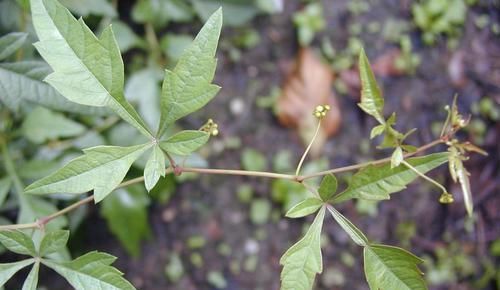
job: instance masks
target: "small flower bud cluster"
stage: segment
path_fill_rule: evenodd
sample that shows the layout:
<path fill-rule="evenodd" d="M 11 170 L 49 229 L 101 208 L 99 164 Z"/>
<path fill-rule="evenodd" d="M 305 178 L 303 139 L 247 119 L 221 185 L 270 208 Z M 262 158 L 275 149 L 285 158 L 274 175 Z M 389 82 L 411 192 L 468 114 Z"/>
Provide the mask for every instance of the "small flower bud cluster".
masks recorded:
<path fill-rule="evenodd" d="M 218 124 L 213 121 L 212 119 L 208 119 L 208 120 L 200 129 L 200 130 L 208 133 L 213 136 L 217 136 L 219 132 L 218 128 Z"/>
<path fill-rule="evenodd" d="M 326 116 L 326 113 L 330 110 L 330 106 L 328 105 L 320 105 L 316 107 L 313 113 L 313 114 L 316 118 L 321 119 Z"/>
<path fill-rule="evenodd" d="M 440 203 L 447 204 L 453 203 L 454 201 L 453 195 L 447 192 L 443 192 L 440 197 L 439 200 Z"/>

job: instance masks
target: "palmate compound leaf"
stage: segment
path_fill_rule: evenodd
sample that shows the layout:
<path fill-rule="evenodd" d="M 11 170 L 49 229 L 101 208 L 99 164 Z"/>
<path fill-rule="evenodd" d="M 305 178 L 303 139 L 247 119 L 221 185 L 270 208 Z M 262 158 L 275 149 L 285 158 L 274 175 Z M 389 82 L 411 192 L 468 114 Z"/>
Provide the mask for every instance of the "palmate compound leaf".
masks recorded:
<path fill-rule="evenodd" d="M 385 164 L 383 165 L 369 165 L 361 170 L 352 177 L 347 189 L 332 198 L 332 203 L 339 203 L 354 198 L 373 200 L 382 200 L 390 198 L 389 194 L 400 191 L 406 188 L 406 185 L 414 181 L 418 176 L 415 172 L 407 167 L 403 164 L 391 169 L 391 164 Z M 448 161 L 448 152 L 436 153 L 421 157 L 410 158 L 405 160 L 423 174 L 441 165 Z"/>
<path fill-rule="evenodd" d="M 34 258 L 24 260 L 20 261 L 11 263 L 0 263 L 0 287 L 1 287 L 17 272 L 27 266 L 33 263 L 34 263 Z"/>
<path fill-rule="evenodd" d="M 77 21 L 70 12 L 56 0 L 31 0 L 32 19 L 39 41 L 35 45 L 38 51 L 54 70 L 45 80 L 69 100 L 81 104 L 100 107 L 107 106 L 145 135 L 152 138 L 147 126 L 132 106 L 126 100 L 124 96 L 124 72 L 123 63 L 119 49 L 110 26 L 104 29 L 101 35 L 98 39 L 81 19 Z"/>
<path fill-rule="evenodd" d="M 135 289 L 127 280 L 122 277 L 122 273 L 110 265 L 117 259 L 109 254 L 93 251 L 68 262 L 62 262 L 50 260 L 47 259 L 42 261 L 43 264 L 49 267 L 65 278 L 76 290 L 133 290 Z"/>
<path fill-rule="evenodd" d="M 385 124 L 385 120 L 383 115 L 384 101 L 382 94 L 379 88 L 364 49 L 361 49 L 359 57 L 359 71 L 361 83 L 361 102 L 358 104 L 363 111 L 372 116 L 381 124 Z"/>
<path fill-rule="evenodd" d="M 406 251 L 400 248 L 384 245 L 372 245 L 364 247 L 364 266 L 366 278 L 371 290 L 377 290 L 381 289 L 386 290 L 426 290 L 427 287 L 422 276 L 422 272 L 418 269 L 417 265 L 423 262 L 421 259 Z"/>
<path fill-rule="evenodd" d="M 94 107 L 86 106 L 71 102 L 58 93 L 53 87 L 42 81 L 51 71 L 50 67 L 45 63 L 40 61 L 22 61 L 13 63 L 0 63 L 0 103 L 4 104 L 12 111 L 17 112 L 24 101 L 41 105 L 45 107 L 60 111 L 63 111 L 80 114 L 104 115 L 110 113 L 108 109 L 101 107 Z"/>
<path fill-rule="evenodd" d="M 321 273 L 323 268 L 322 263 L 322 259 L 320 239 L 324 216 L 325 216 L 325 208 L 322 207 L 315 218 L 309 229 L 303 238 L 286 251 L 280 260 L 280 264 L 284 266 L 281 273 L 281 290 L 308 290 L 312 289 L 316 273 Z"/>
<path fill-rule="evenodd" d="M 71 193 L 83 193 L 94 189 L 94 198 L 95 202 L 99 202 L 118 186 L 125 176 L 133 162 L 141 155 L 153 145 L 149 143 L 138 145 L 129 147 L 109 146 L 100 146 L 84 149 L 84 155 L 73 160 L 54 173 L 31 184 L 25 189 L 25 193 L 32 194 Z"/>
<path fill-rule="evenodd" d="M 222 25 L 222 12 L 220 8 L 209 18 L 191 45 L 183 53 L 173 71 L 167 70 L 165 76 L 162 88 L 161 103 L 161 113 L 160 124 L 157 136 L 161 137 L 167 127 L 175 121 L 205 106 L 219 91 L 220 87 L 211 83 L 215 73 L 217 62 L 215 58 L 215 54 L 219 38 Z"/>

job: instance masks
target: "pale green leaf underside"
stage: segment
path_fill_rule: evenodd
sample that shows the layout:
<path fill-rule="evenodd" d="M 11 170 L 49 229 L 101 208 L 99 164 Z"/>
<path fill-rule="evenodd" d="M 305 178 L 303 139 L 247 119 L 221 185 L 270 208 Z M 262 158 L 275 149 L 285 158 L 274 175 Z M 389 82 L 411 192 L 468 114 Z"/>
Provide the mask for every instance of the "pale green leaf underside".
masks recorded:
<path fill-rule="evenodd" d="M 342 202 L 354 198 L 373 200 L 382 200 L 390 198 L 389 194 L 400 191 L 406 188 L 406 185 L 414 181 L 419 176 L 414 172 L 403 164 L 391 169 L 391 164 L 384 165 L 370 165 L 362 169 L 354 175 L 347 189 L 338 195 L 333 197 L 332 202 L 337 203 Z M 431 154 L 423 157 L 410 158 L 405 160 L 423 174 L 439 166 L 448 161 L 448 152 Z"/>
<path fill-rule="evenodd" d="M 69 237 L 69 231 L 65 230 L 55 230 L 57 231 L 52 231 L 46 234 L 45 235 L 40 245 L 40 249 L 39 251 L 41 256 L 43 257 L 49 254 L 56 252 L 61 249 L 67 244 Z"/>
<path fill-rule="evenodd" d="M 307 232 L 303 238 L 287 250 L 280 260 L 280 264 L 284 266 L 281 273 L 281 290 L 308 290 L 312 289 L 316 273 L 322 273 L 322 256 L 321 252 L 320 239 L 324 216 L 325 214 L 325 207 L 321 208 Z"/>
<path fill-rule="evenodd" d="M 129 147 L 109 146 L 98 146 L 84 150 L 84 155 L 73 160 L 63 167 L 54 173 L 44 178 L 33 183 L 26 188 L 25 193 L 32 194 L 71 193 L 83 193 L 94 189 L 94 198 L 96 202 L 100 201 L 108 194 L 116 188 L 124 178 L 130 167 L 135 160 L 148 149 L 153 145 L 149 143 Z"/>
<path fill-rule="evenodd" d="M 14 230 L 12 231 L 0 231 L 0 242 L 4 247 L 13 252 L 18 254 L 35 256 L 36 252 L 34 244 L 30 236 L 20 231 Z"/>
<path fill-rule="evenodd" d="M 144 171 L 144 180 L 147 191 L 150 191 L 156 184 L 161 176 L 165 177 L 165 164 L 166 162 L 164 153 L 158 145 L 155 145 L 152 150 L 149 158 L 146 164 Z"/>
<path fill-rule="evenodd" d="M 158 136 L 162 136 L 166 128 L 175 121 L 203 107 L 216 95 L 221 87 L 211 84 L 215 73 L 216 63 L 215 54 L 222 25 L 222 11 L 219 9 L 209 18 L 191 45 L 183 53 L 173 71 L 167 70 L 165 76 L 162 88 L 161 105 L 161 116 Z"/>
<path fill-rule="evenodd" d="M 359 56 L 359 72 L 361 83 L 361 101 L 358 105 L 368 114 L 373 116 L 379 123 L 384 124 L 385 122 L 383 115 L 384 100 L 381 93 L 372 70 L 368 59 L 365 53 L 364 49 L 362 49 Z"/>
<path fill-rule="evenodd" d="M 330 207 L 328 208 L 333 217 L 337 222 L 356 244 L 360 246 L 366 246 L 370 243 L 368 239 L 361 230 L 360 230 L 349 220 L 334 208 Z"/>
<path fill-rule="evenodd" d="M 326 201 L 332 197 L 335 193 L 337 189 L 338 183 L 336 177 L 332 174 L 327 174 L 322 180 L 319 187 L 318 192 L 322 200 Z"/>
<path fill-rule="evenodd" d="M 99 39 L 91 31 L 82 20 L 76 20 L 68 10 L 55 0 L 31 0 L 32 16 L 35 29 L 40 40 L 35 46 L 42 56 L 55 71 L 45 79 L 64 96 L 74 102 L 91 106 L 108 106 L 122 118 L 147 136 L 151 136 L 145 124 L 135 110 L 126 100 L 123 93 L 124 79 L 123 61 L 112 31 L 110 26 L 104 29 Z"/>
<path fill-rule="evenodd" d="M 202 146 L 207 142 L 209 138 L 209 134 L 207 132 L 195 130 L 186 130 L 175 134 L 159 144 L 162 149 L 170 153 L 180 155 L 188 155 Z"/>
<path fill-rule="evenodd" d="M 9 263 L 4 263 L 0 264 L 0 287 L 1 287 L 17 272 L 23 268 L 33 263 L 35 259 L 28 259 L 17 262 Z"/>
<path fill-rule="evenodd" d="M 36 290 L 37 288 L 39 272 L 40 264 L 39 262 L 35 262 L 32 268 L 23 284 L 22 290 Z"/>
<path fill-rule="evenodd" d="M 10 33 L 5 35 L 1 37 L 0 38 L 0 60 L 4 60 L 5 59 L 11 55 L 18 49 L 23 45 L 28 35 L 27 33 L 21 32 L 12 32 Z"/>
<path fill-rule="evenodd" d="M 386 290 L 426 290 L 427 288 L 421 272 L 416 265 L 423 262 L 421 259 L 406 251 L 400 248 L 383 245 L 372 245 L 364 248 L 364 266 L 366 278 L 371 290 L 377 290 L 381 289 Z"/>
<path fill-rule="evenodd" d="M 0 63 L 0 102 L 4 103 L 10 110 L 17 112 L 24 101 L 38 104 L 56 110 L 82 114 L 103 115 L 111 113 L 106 108 L 85 106 L 69 101 L 43 80 L 51 71 L 50 67 L 46 63 L 38 61 L 23 61 L 12 63 Z"/>
<path fill-rule="evenodd" d="M 286 216 L 290 218 L 297 218 L 306 216 L 315 212 L 325 203 L 323 201 L 317 198 L 308 198 L 293 206 L 286 214 Z"/>
<path fill-rule="evenodd" d="M 50 260 L 44 260 L 43 263 L 54 270 L 62 276 L 77 290 L 86 290 L 90 289 L 95 290 L 134 290 L 135 288 L 126 280 L 122 277 L 122 273 L 110 265 L 114 262 L 115 257 L 107 254 L 96 252 L 90 252 L 70 262 L 58 262 Z"/>

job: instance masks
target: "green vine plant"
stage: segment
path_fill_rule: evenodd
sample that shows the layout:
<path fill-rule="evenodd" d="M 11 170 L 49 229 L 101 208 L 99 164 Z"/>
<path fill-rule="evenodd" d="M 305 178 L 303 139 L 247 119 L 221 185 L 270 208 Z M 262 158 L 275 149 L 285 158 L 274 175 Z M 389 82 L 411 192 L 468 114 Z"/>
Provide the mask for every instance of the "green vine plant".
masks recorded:
<path fill-rule="evenodd" d="M 463 165 L 469 151 L 486 153 L 474 145 L 455 139 L 455 133 L 467 125 L 467 120 L 458 112 L 456 100 L 447 108 L 448 114 L 440 136 L 434 141 L 419 147 L 403 143 L 415 129 L 403 134 L 395 129 L 396 113 L 386 119 L 384 115 L 384 99 L 375 79 L 365 52 L 361 50 L 359 58 L 359 70 L 362 86 L 360 108 L 379 123 L 371 130 L 371 138 L 381 135 L 383 139 L 379 147 L 393 149 L 392 156 L 383 159 L 309 174 L 301 174 L 301 168 L 314 138 L 303 154 L 294 174 L 238 170 L 187 167 L 175 161 L 174 156 L 186 156 L 198 149 L 219 133 L 219 128 L 212 119 L 196 130 L 185 130 L 171 135 L 165 133 L 176 121 L 202 108 L 218 93 L 220 87 L 212 83 L 217 65 L 215 55 L 222 24 L 222 13 L 220 8 L 209 18 L 193 42 L 185 51 L 173 70 L 166 70 L 161 93 L 161 117 L 156 131 L 149 127 L 124 96 L 124 65 L 111 26 L 104 29 L 99 37 L 95 36 L 82 19 L 77 20 L 65 7 L 55 0 L 31 0 L 32 19 L 39 41 L 34 46 L 54 71 L 44 79 L 70 102 L 93 107 L 104 107 L 112 111 L 149 139 L 147 143 L 128 147 L 112 146 L 100 146 L 84 149 L 83 155 L 74 159 L 55 172 L 34 182 L 25 188 L 18 175 L 12 158 L 9 154 L 8 134 L 1 134 L 0 143 L 7 179 L 2 181 L 2 189 L 17 191 L 20 200 L 29 195 L 72 194 L 78 200 L 68 207 L 25 222 L 0 226 L 0 241 L 9 251 L 29 257 L 16 262 L 0 264 L 0 286 L 4 285 L 16 272 L 28 266 L 32 267 L 21 289 L 36 289 L 41 265 L 52 269 L 67 280 L 75 289 L 135 289 L 112 264 L 116 258 L 106 253 L 94 251 L 72 260 L 62 259 L 70 231 L 49 227 L 68 213 L 85 204 L 100 202 L 116 189 L 143 182 L 148 191 L 152 190 L 161 178 L 169 174 L 180 175 L 187 172 L 229 175 L 252 176 L 287 180 L 301 184 L 310 192 L 310 196 L 290 209 L 285 215 L 290 218 L 299 218 L 315 214 L 315 218 L 304 236 L 284 253 L 281 261 L 281 290 L 301 290 L 312 289 L 316 274 L 321 273 L 323 268 L 320 238 L 325 217 L 328 213 L 349 236 L 355 244 L 363 248 L 365 276 L 371 290 L 419 290 L 428 289 L 418 266 L 424 261 L 402 248 L 374 243 L 335 207 L 339 204 L 353 199 L 376 200 L 388 200 L 391 194 L 401 191 L 410 183 L 420 177 L 437 186 L 441 194 L 438 200 L 443 203 L 453 202 L 453 195 L 425 173 L 448 162 L 452 179 L 461 184 L 467 213 L 472 216 L 472 203 L 467 171 Z M 123 181 L 133 162 L 144 154 L 149 155 L 143 176 Z M 358 170 L 344 190 L 339 190 L 335 174 Z M 318 119 L 318 131 L 329 108 L 325 105 L 319 105 L 313 113 Z M 423 155 L 427 150 L 446 144 L 448 151 Z M 319 187 L 314 186 L 310 181 L 317 177 L 323 177 Z M 26 215 L 26 210 L 19 215 Z"/>

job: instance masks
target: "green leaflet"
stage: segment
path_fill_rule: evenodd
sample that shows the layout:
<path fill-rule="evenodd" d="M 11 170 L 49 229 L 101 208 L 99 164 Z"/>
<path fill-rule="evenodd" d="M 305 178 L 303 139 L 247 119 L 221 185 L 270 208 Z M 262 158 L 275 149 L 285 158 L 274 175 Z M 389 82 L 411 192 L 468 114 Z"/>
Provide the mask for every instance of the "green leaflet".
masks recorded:
<path fill-rule="evenodd" d="M 43 260 L 42 263 L 54 270 L 62 276 L 77 290 L 86 290 L 90 289 L 95 290 L 134 290 L 135 288 L 126 280 L 122 277 L 122 273 L 111 265 L 115 260 L 116 258 L 108 254 L 93 251 L 81 256 L 70 262 L 61 262 L 50 260 Z"/>
<path fill-rule="evenodd" d="M 71 102 L 66 99 L 47 83 L 42 80 L 52 71 L 46 63 L 38 61 L 23 61 L 12 63 L 0 63 L 0 102 L 4 103 L 10 110 L 17 112 L 23 101 L 27 101 L 41 105 L 52 109 L 80 114 L 104 115 L 110 113 L 107 109 L 100 107 L 91 107 L 78 104 Z"/>
<path fill-rule="evenodd" d="M 458 160 L 458 165 L 456 169 L 456 174 L 458 178 L 459 183 L 460 183 L 464 199 L 465 207 L 468 214 L 471 217 L 473 213 L 473 205 L 472 196 L 469 179 L 469 174 L 465 167 L 464 168 L 463 164 L 461 160 Z"/>
<path fill-rule="evenodd" d="M 333 207 L 329 207 L 328 209 L 333 217 L 336 221 L 358 246 L 366 246 L 370 243 L 367 237 L 349 220 L 334 208 Z"/>
<path fill-rule="evenodd" d="M 108 226 L 113 234 L 117 237 L 129 254 L 136 257 L 140 254 L 141 241 L 151 236 L 151 232 L 148 220 L 148 213 L 147 208 L 149 204 L 149 197 L 145 194 L 144 188 L 140 185 L 131 187 L 124 189 L 118 189 L 115 193 L 111 195 L 102 202 L 101 210 L 101 214 L 106 219 Z"/>
<path fill-rule="evenodd" d="M 396 147 L 396 148 L 391 156 L 391 169 L 400 165 L 404 158 L 404 156 L 402 148 L 400 146 Z"/>
<path fill-rule="evenodd" d="M 322 256 L 321 251 L 320 238 L 325 212 L 324 206 L 319 212 L 304 237 L 299 241 L 287 250 L 280 260 L 280 264 L 284 266 L 281 273 L 281 290 L 308 290 L 312 289 L 313 284 L 316 273 L 322 273 Z"/>
<path fill-rule="evenodd" d="M 39 262 L 35 262 L 32 268 L 23 284 L 22 290 L 35 290 L 37 289 L 38 279 L 40 264 Z"/>
<path fill-rule="evenodd" d="M 417 265 L 423 262 L 421 259 L 406 251 L 400 248 L 383 245 L 371 245 L 364 248 L 364 266 L 366 278 L 371 289 L 374 290 L 382 289 L 387 290 L 423 290 L 428 289 L 422 276 L 422 272 L 418 269 Z"/>
<path fill-rule="evenodd" d="M 156 185 L 160 177 L 161 176 L 165 177 L 165 164 L 166 162 L 164 153 L 158 145 L 155 145 L 146 164 L 144 171 L 144 178 L 145 186 L 148 192 Z"/>
<path fill-rule="evenodd" d="M 42 258 L 47 255 L 58 251 L 66 246 L 69 238 L 69 231 L 65 230 L 55 230 L 57 231 L 52 231 L 46 234 L 43 238 L 41 242 L 39 251 Z"/>
<path fill-rule="evenodd" d="M 408 168 L 403 164 L 391 169 L 391 164 L 385 164 L 383 165 L 368 165 L 354 175 L 346 190 L 337 195 L 332 198 L 332 203 L 339 203 L 354 198 L 373 200 L 381 200 L 390 198 L 389 194 L 400 191 L 406 188 L 406 185 L 414 181 L 418 176 L 415 172 Z M 436 153 L 421 157 L 410 158 L 405 160 L 423 174 L 439 166 L 448 160 L 448 152 Z"/>
<path fill-rule="evenodd" d="M 317 211 L 324 203 L 323 201 L 317 198 L 308 198 L 293 206 L 286 214 L 286 216 L 290 218 L 298 218 L 306 216 L 311 214 Z"/>
<path fill-rule="evenodd" d="M 6 248 L 10 251 L 18 254 L 25 255 L 36 256 L 37 252 L 36 253 L 34 242 L 33 244 L 32 238 L 23 232 L 15 230 L 16 231 L 0 231 L 0 243 Z"/>
<path fill-rule="evenodd" d="M 361 102 L 358 104 L 363 111 L 372 116 L 381 124 L 385 124 L 385 120 L 383 114 L 384 100 L 375 78 L 368 59 L 365 53 L 364 49 L 361 49 L 359 57 L 359 72 L 361 83 Z M 372 135 L 374 134 L 372 131 Z"/>
<path fill-rule="evenodd" d="M 74 102 L 91 106 L 108 106 L 122 118 L 131 124 L 146 136 L 152 137 L 146 125 L 132 106 L 126 100 L 123 93 L 124 81 L 124 70 L 121 55 L 110 26 L 104 29 L 100 37 L 96 37 L 81 19 L 77 21 L 67 9 L 55 0 L 31 0 L 32 16 L 34 26 L 40 41 L 35 44 L 38 51 L 54 70 L 45 80 L 68 99 Z"/>
<path fill-rule="evenodd" d="M 37 107 L 27 116 L 23 123 L 22 128 L 24 136 L 29 140 L 35 143 L 40 144 L 46 141 L 61 138 L 77 136 L 85 132 L 86 128 L 79 123 L 67 118 L 62 114 L 56 113 L 42 107 Z"/>
<path fill-rule="evenodd" d="M 318 192 L 322 200 L 325 201 L 329 200 L 337 190 L 338 183 L 336 177 L 332 174 L 327 174 L 329 175 L 325 175 L 325 176 L 322 180 L 319 187 Z"/>
<path fill-rule="evenodd" d="M 110 146 L 99 146 L 83 150 L 85 154 L 71 161 L 65 166 L 54 173 L 29 185 L 25 190 L 25 193 L 32 194 L 71 193 L 83 193 L 94 189 L 94 202 L 99 202 L 118 186 L 125 176 L 133 162 L 148 149 L 153 145 L 150 143 L 128 147 Z"/>
<path fill-rule="evenodd" d="M 27 38 L 28 34 L 23 32 L 12 32 L 10 33 L 5 35 L 1 37 L 0 38 L 0 60 L 4 60 L 5 59 L 11 55 L 23 45 Z"/>
<path fill-rule="evenodd" d="M 169 153 L 180 155 L 188 155 L 202 146 L 208 141 L 210 135 L 207 132 L 195 130 L 185 130 L 177 133 L 165 140 L 160 142 L 159 145 L 161 148 Z"/>
<path fill-rule="evenodd" d="M 33 263 L 34 259 L 32 258 L 16 262 L 10 263 L 4 263 L 0 264 L 0 287 L 1 287 L 17 272 L 23 268 Z"/>
<path fill-rule="evenodd" d="M 173 71 L 167 70 L 165 76 L 162 88 L 161 105 L 161 113 L 160 124 L 157 136 L 161 137 L 164 133 L 167 127 L 175 121 L 205 106 L 216 94 L 221 87 L 211 84 L 215 73 L 216 63 L 215 54 L 222 24 L 222 11 L 219 9 L 209 18 L 191 45 L 185 50 Z"/>

